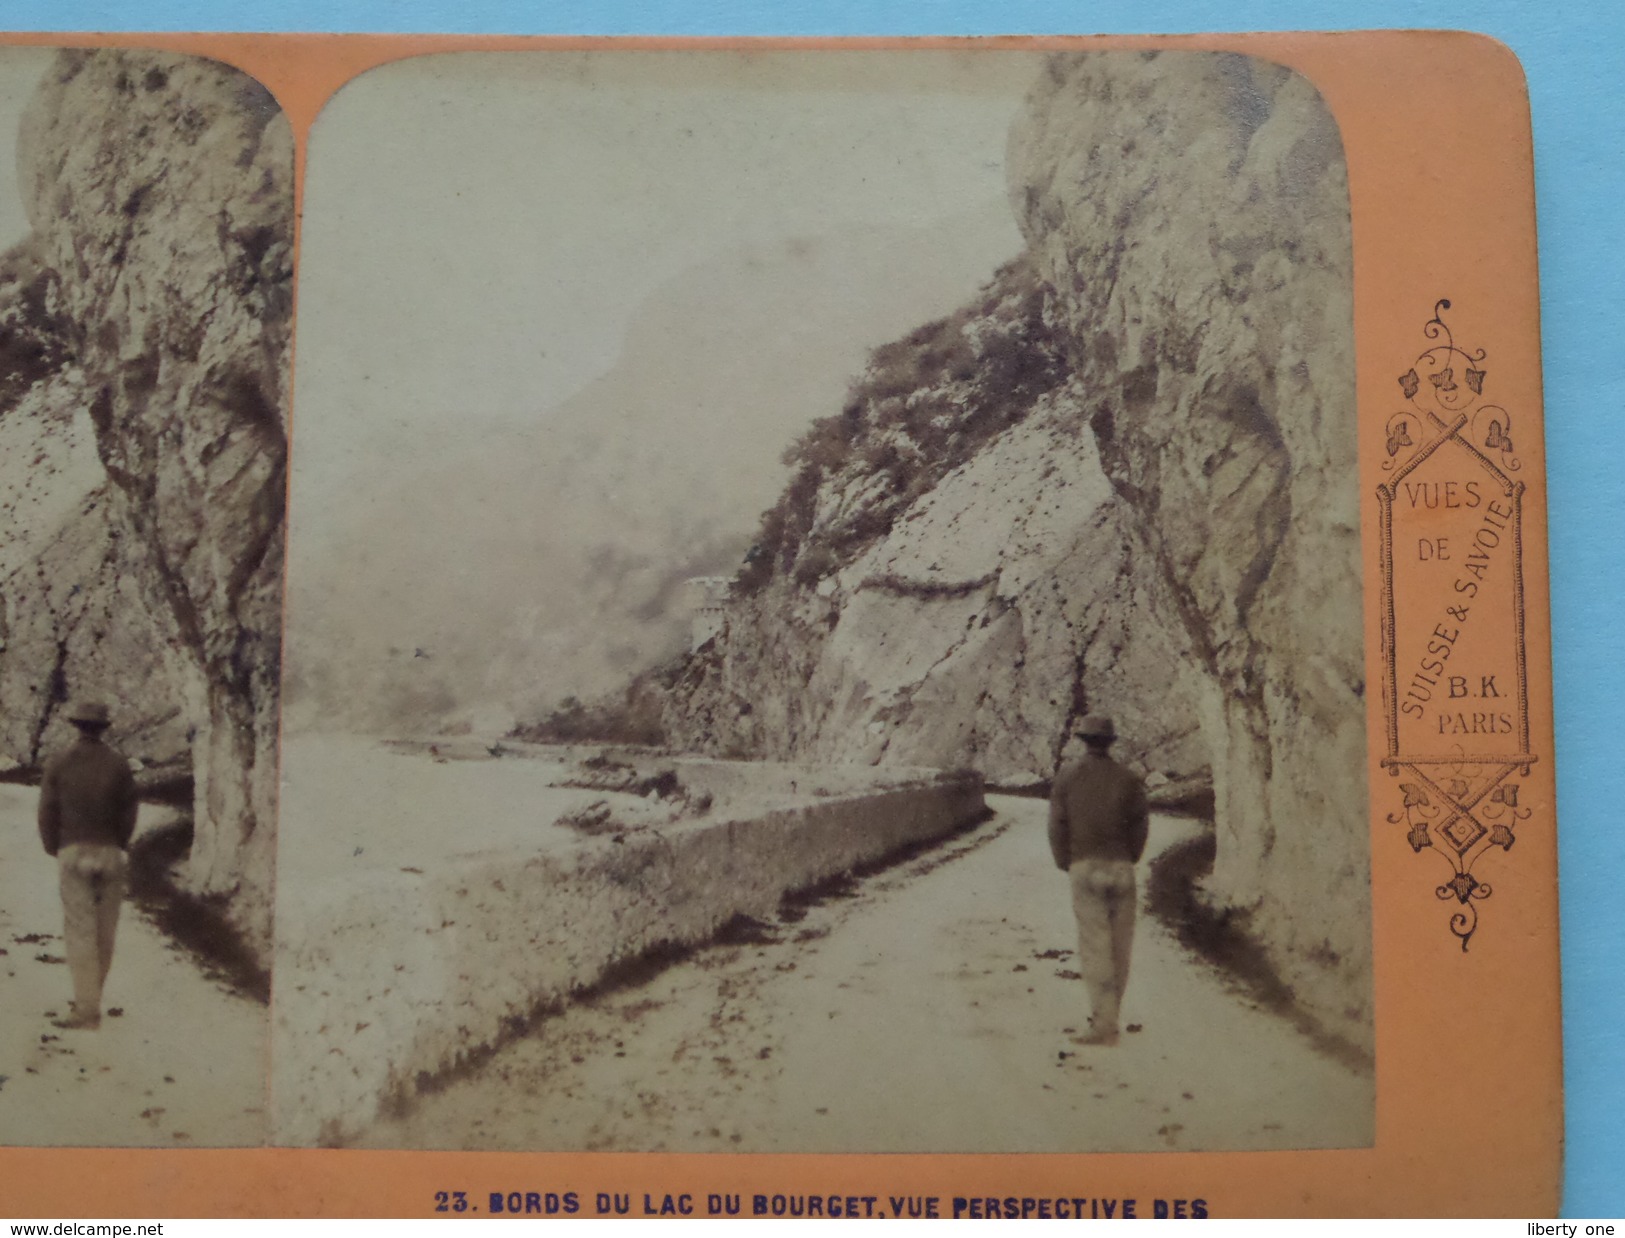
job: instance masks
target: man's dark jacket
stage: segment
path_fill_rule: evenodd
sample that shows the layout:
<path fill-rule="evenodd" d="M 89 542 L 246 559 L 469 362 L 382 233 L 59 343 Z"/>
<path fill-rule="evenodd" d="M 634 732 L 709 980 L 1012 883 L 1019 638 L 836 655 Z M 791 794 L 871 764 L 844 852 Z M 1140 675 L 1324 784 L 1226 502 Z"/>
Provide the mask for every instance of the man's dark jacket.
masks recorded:
<path fill-rule="evenodd" d="M 1050 798 L 1049 838 L 1054 861 L 1063 871 L 1076 861 L 1087 858 L 1119 859 L 1137 862 L 1144 850 L 1148 828 L 1148 806 L 1143 780 L 1105 754 L 1092 751 L 1057 775 Z"/>
<path fill-rule="evenodd" d="M 127 849 L 135 828 L 138 802 L 134 778 L 125 759 L 98 739 L 86 736 L 47 762 L 42 779 L 38 818 L 39 830 L 46 854 L 56 856 L 61 847 L 76 844 L 102 844 Z"/>

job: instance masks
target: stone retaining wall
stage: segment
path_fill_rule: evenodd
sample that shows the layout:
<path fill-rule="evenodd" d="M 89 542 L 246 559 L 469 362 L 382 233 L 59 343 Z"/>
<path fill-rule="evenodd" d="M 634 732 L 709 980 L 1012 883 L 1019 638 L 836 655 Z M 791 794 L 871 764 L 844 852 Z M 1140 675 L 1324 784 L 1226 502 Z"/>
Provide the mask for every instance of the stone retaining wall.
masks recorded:
<path fill-rule="evenodd" d="M 816 801 L 747 819 L 691 822 L 550 854 L 505 851 L 471 855 L 433 872 L 376 871 L 332 890 L 280 891 L 273 1007 L 273 1141 L 285 1145 L 337 1144 L 366 1127 L 385 1104 L 409 1097 L 436 1075 L 455 1068 L 526 1025 L 535 1013 L 600 980 L 612 966 L 665 946 L 703 943 L 735 915 L 772 916 L 784 894 L 968 824 L 985 812 L 981 784 L 971 778 L 944 776 L 903 788 Z"/>

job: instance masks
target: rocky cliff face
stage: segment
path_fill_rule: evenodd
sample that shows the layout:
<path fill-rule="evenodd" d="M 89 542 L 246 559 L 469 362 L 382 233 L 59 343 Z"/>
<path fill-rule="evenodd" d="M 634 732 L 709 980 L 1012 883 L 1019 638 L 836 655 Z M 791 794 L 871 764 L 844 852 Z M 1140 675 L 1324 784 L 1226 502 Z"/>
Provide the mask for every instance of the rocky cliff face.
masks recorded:
<path fill-rule="evenodd" d="M 125 537 L 110 523 L 106 475 L 98 457 L 81 374 L 68 355 L 48 272 L 26 242 L 0 258 L 0 518 L 7 533 L 0 540 L 0 767 L 33 769 L 73 735 L 60 715 L 62 703 L 78 694 L 108 700 L 114 709 L 119 747 L 146 765 L 149 778 L 171 775 L 188 768 L 186 722 L 166 679 L 159 651 L 172 635 L 162 615 L 148 611 L 140 592 L 146 557 L 138 540 Z"/>
<path fill-rule="evenodd" d="M 1177 616 L 1191 650 L 1197 712 L 1212 763 L 1220 845 L 1207 895 L 1220 906 L 1243 908 L 1305 1005 L 1369 1044 L 1369 858 L 1352 318 L 1352 258 L 1346 172 L 1336 124 L 1309 82 L 1287 70 L 1240 56 L 1169 53 L 1155 56 L 1087 55 L 1054 60 L 1011 133 L 1008 168 L 1017 216 L 1049 287 L 1106 472 L 1146 539 L 1143 579 L 1163 612 Z"/>
<path fill-rule="evenodd" d="M 1205 774 L 1193 716 L 1161 708 L 1165 697 L 1181 693 L 1178 644 L 1154 618 L 1133 572 L 1138 533 L 1103 475 L 1048 307 L 1049 296 L 1030 263 L 1003 269 L 975 304 L 878 350 L 840 415 L 818 423 L 792 452 L 798 469 L 784 500 L 767 514 L 728 611 L 728 631 L 691 659 L 665 713 L 668 740 L 684 748 L 779 758 L 975 767 L 995 781 L 1030 784 L 1052 776 L 1078 717 L 1091 708 L 1116 709 L 1133 751 L 1166 794 L 1183 795 Z"/>
<path fill-rule="evenodd" d="M 34 237 L 92 421 L 112 529 L 140 544 L 140 592 L 157 625 L 173 634 L 157 645 L 192 736 L 197 832 L 189 872 L 199 891 L 234 895 L 233 911 L 259 941 L 268 933 L 273 846 L 287 378 L 292 274 L 292 145 L 288 125 L 267 93 L 244 75 L 212 62 L 152 52 L 63 52 L 42 82 L 22 125 L 18 163 Z"/>
<path fill-rule="evenodd" d="M 69 377 L 40 387 L 0 416 L 0 458 L 16 464 L 0 473 L 0 512 L 9 534 L 0 550 L 0 765 L 32 769 L 72 738 L 72 728 L 61 717 L 63 703 L 78 695 L 108 700 L 115 715 L 118 747 L 157 776 L 185 771 L 188 728 L 159 652 L 173 635 L 163 617 L 147 609 L 141 583 L 146 567 L 144 548 L 109 521 L 110 496 L 94 450 L 93 434 L 77 382 Z"/>
<path fill-rule="evenodd" d="M 973 306 L 879 351 L 841 416 L 819 424 L 799 448 L 799 468 L 739 578 L 725 633 L 692 658 L 665 711 L 672 743 L 743 755 L 975 765 L 994 779 L 1049 775 L 1062 755 L 1070 724 L 1085 707 L 1117 714 L 1129 757 L 1171 791 L 1210 779 L 1220 845 L 1204 895 L 1218 910 L 1240 912 L 1304 1007 L 1346 1038 L 1370 1046 L 1370 925 L 1349 209 L 1339 133 L 1313 87 L 1288 71 L 1236 55 L 1095 53 L 1054 59 L 1011 133 L 1008 167 L 1013 204 L 1030 248 Z"/>

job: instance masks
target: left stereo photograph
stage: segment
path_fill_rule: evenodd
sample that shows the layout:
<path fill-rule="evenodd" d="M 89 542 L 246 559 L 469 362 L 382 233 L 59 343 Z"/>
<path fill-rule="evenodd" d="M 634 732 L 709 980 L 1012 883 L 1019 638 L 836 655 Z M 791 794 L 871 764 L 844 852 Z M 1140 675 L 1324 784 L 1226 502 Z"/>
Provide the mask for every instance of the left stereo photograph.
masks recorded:
<path fill-rule="evenodd" d="M 251 1146 L 265 1142 L 265 1067 L 274 858 L 288 387 L 293 299 L 294 149 L 289 125 L 269 91 L 236 69 L 207 59 L 142 51 L 4 48 L 0 61 L 0 1145 Z"/>

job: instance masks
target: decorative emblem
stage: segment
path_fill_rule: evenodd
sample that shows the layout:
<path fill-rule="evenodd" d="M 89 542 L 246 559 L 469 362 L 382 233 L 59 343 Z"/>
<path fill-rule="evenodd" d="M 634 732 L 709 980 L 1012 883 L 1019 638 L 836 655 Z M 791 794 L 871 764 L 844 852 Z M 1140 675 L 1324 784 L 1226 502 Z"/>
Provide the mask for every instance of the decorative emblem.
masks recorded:
<path fill-rule="evenodd" d="M 1511 412 L 1483 398 L 1490 380 L 1485 351 L 1460 348 L 1443 316 L 1452 304 L 1441 298 L 1422 332 L 1429 345 L 1397 380 L 1406 405 L 1386 420 L 1383 471 L 1389 475 L 1377 490 L 1381 513 L 1383 689 L 1388 748 L 1381 765 L 1397 780 L 1398 805 L 1386 820 L 1403 828 L 1412 852 L 1440 857 L 1450 866 L 1434 893 L 1439 900 L 1456 904 L 1448 924 L 1465 951 L 1478 926 L 1478 905 L 1494 892 L 1478 870 L 1487 855 L 1511 853 L 1518 828 L 1534 814 L 1519 804 L 1521 781 L 1537 758 L 1530 753 L 1521 535 L 1523 495 Z"/>

